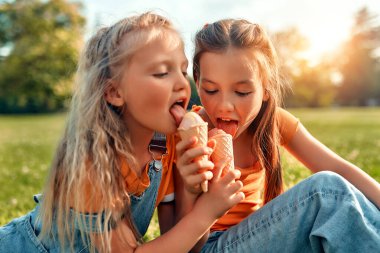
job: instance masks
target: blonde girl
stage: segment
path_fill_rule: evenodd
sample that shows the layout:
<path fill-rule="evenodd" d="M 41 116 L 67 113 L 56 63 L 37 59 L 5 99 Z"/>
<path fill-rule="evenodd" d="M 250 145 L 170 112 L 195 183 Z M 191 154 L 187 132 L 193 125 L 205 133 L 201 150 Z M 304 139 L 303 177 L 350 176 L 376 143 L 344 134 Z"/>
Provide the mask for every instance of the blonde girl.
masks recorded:
<path fill-rule="evenodd" d="M 230 210 L 212 226 L 210 236 L 202 238 L 194 250 L 205 252 L 378 252 L 380 248 L 380 185 L 362 170 L 337 155 L 314 138 L 293 115 L 280 108 L 282 85 L 279 75 L 275 51 L 267 35 L 259 25 L 244 20 L 226 19 L 207 25 L 195 35 L 195 52 L 193 60 L 193 73 L 199 95 L 203 106 L 195 109 L 208 123 L 210 128 L 217 127 L 233 136 L 234 161 L 236 169 L 240 171 L 245 199 Z M 213 166 L 208 163 L 193 163 L 194 158 L 205 153 L 204 149 L 192 147 L 196 140 L 180 141 L 177 146 L 178 152 L 177 166 L 183 179 L 188 204 L 181 208 L 181 215 L 186 212 L 199 194 L 199 183 L 210 176 L 196 172 Z M 289 152 L 316 174 L 283 193 L 279 145 L 283 145 Z"/>
<path fill-rule="evenodd" d="M 0 228 L 0 252 L 167 252 L 188 252 L 195 243 L 224 212 L 243 198 L 242 194 L 237 193 L 241 185 L 236 179 L 240 174 L 232 173 L 222 179 L 215 179 L 209 193 L 204 195 L 196 202 L 193 211 L 172 228 L 174 221 L 172 195 L 175 189 L 171 186 L 173 150 L 168 150 L 165 154 L 166 144 L 156 146 L 161 142 L 151 142 L 155 132 L 165 133 L 169 144 L 189 102 L 190 90 L 186 76 L 187 60 L 184 54 L 183 43 L 178 33 L 167 19 L 151 12 L 123 19 L 110 27 L 100 29 L 88 42 L 79 62 L 76 86 L 65 131 L 57 150 L 43 194 L 34 198 L 38 205 L 32 212 Z M 141 237 L 146 231 L 156 206 L 158 206 L 162 237 L 145 244 L 141 244 Z M 195 218 L 202 222 L 194 223 Z"/>

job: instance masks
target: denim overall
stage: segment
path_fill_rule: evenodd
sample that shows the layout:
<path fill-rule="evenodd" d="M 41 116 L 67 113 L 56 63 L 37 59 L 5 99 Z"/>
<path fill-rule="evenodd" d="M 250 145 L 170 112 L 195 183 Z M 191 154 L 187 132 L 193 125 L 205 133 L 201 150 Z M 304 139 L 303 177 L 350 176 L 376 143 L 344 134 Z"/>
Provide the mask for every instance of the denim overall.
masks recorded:
<path fill-rule="evenodd" d="M 201 252 L 248 253 L 253 252 L 257 253 L 288 252 L 295 253 L 302 252 L 367 253 L 380 253 L 380 210 L 352 185 L 342 177 L 332 172 L 319 172 L 304 180 L 268 203 L 239 223 L 225 231 L 211 233 Z"/>
<path fill-rule="evenodd" d="M 12 253 L 21 252 L 25 253 L 34 252 L 70 252 L 69 246 L 61 251 L 60 245 L 57 239 L 51 238 L 40 241 L 37 237 L 41 230 L 41 223 L 36 222 L 36 218 L 38 214 L 40 206 L 41 195 L 34 196 L 34 201 L 38 204 L 34 210 L 22 217 L 15 219 L 5 226 L 0 228 L 0 253 L 7 252 Z M 148 173 L 150 180 L 150 186 L 139 196 L 131 196 L 131 209 L 135 225 L 141 235 L 144 235 L 149 225 L 151 219 L 154 213 L 158 190 L 160 184 L 162 172 L 162 166 L 161 161 L 155 160 L 150 161 Z M 83 253 L 88 252 L 88 248 L 82 241 L 79 230 L 75 230 L 74 252 L 79 252 Z M 86 232 L 97 232 L 94 227 L 85 227 Z M 57 235 L 55 226 L 52 232 Z M 94 222 L 96 218 L 96 215 L 92 215 Z M 87 221 L 88 219 L 85 214 L 83 214 Z M 89 223 L 86 224 L 95 224 L 95 222 Z"/>
<path fill-rule="evenodd" d="M 133 219 L 136 227 L 140 234 L 144 236 L 148 228 L 151 220 L 153 216 L 158 193 L 158 189 L 161 181 L 162 171 L 162 166 L 161 161 L 154 160 L 150 162 L 148 173 L 150 180 L 150 184 L 148 188 L 139 196 L 131 195 L 131 207 Z"/>

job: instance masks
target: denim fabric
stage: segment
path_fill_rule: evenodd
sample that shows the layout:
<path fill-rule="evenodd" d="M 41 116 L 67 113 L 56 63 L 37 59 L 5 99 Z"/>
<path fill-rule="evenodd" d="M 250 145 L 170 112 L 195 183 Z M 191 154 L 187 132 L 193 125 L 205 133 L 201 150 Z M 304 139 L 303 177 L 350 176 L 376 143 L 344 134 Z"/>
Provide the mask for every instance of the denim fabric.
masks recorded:
<path fill-rule="evenodd" d="M 303 181 L 276 198 L 238 224 L 225 231 L 212 233 L 203 248 L 201 253 L 210 252 L 253 252 L 257 253 L 264 252 L 335 252 L 339 253 L 362 252 L 370 253 L 375 252 L 380 252 L 380 210 L 359 191 L 342 177 L 332 172 L 320 172 Z"/>
<path fill-rule="evenodd" d="M 162 166 L 161 161 L 153 160 L 150 164 L 149 168 L 148 173 L 150 180 L 150 184 L 148 188 L 139 196 L 131 195 L 131 207 L 133 219 L 136 227 L 141 235 L 145 235 L 150 223 L 151 219 L 153 216 L 158 193 L 158 189 L 161 181 L 162 171 Z"/>
<path fill-rule="evenodd" d="M 36 221 L 40 206 L 39 203 L 41 199 L 40 195 L 33 197 L 37 204 L 36 208 L 32 211 L 24 216 L 13 220 L 8 224 L 3 227 L 0 227 L 0 252 L 3 253 L 31 252 L 29 253 L 40 252 L 71 252 L 68 243 L 66 243 L 66 248 L 62 250 L 59 242 L 57 239 L 57 228 L 53 226 L 53 231 L 54 237 L 46 238 L 41 242 L 37 237 L 41 230 L 41 224 Z M 148 227 L 154 212 L 157 194 L 161 179 L 161 168 L 162 166 L 160 161 L 152 161 L 150 164 L 148 174 L 150 178 L 150 185 L 142 195 L 138 197 L 132 196 L 131 207 L 135 225 L 143 236 L 144 235 Z M 88 251 L 86 243 L 82 241 L 79 230 L 75 229 L 74 231 L 75 235 L 74 252 L 78 252 L 83 253 Z M 92 218 L 94 222 L 90 222 L 88 214 L 82 214 L 85 218 L 86 222 L 85 227 L 85 232 L 93 232 L 98 233 L 102 231 L 96 231 L 95 227 L 90 227 L 91 223 L 93 226 L 98 214 L 93 214 Z"/>

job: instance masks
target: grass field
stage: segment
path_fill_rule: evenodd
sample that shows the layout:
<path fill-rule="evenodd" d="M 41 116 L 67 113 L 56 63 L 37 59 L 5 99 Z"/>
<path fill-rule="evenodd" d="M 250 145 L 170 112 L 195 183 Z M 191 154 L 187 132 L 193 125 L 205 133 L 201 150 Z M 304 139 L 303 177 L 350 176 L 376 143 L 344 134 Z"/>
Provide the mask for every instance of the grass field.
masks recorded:
<path fill-rule="evenodd" d="M 56 145 L 62 133 L 65 121 L 65 114 L 56 114 L 52 115 L 26 116 L 0 116 L 0 225 L 4 225 L 10 220 L 26 213 L 35 206 L 31 196 L 41 191 Z M 380 108 L 341 108 L 337 109 L 294 109 L 290 111 L 301 120 L 311 133 L 334 151 L 346 159 L 356 164 L 380 182 Z M 285 174 L 285 181 L 288 187 L 310 175 L 309 171 L 293 158 L 289 156 L 286 152 L 282 152 L 282 157 Z M 146 238 L 148 240 L 158 235 L 158 225 L 154 219 Z"/>

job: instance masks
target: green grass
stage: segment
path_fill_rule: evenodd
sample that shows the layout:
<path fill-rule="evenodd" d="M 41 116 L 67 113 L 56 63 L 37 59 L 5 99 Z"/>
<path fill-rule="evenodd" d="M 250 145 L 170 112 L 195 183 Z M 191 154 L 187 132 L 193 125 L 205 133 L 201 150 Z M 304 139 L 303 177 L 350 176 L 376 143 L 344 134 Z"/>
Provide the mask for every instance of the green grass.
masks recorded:
<path fill-rule="evenodd" d="M 13 218 L 23 215 L 34 207 L 32 195 L 40 192 L 44 183 L 48 169 L 58 141 L 62 133 L 65 121 L 66 114 L 56 114 L 52 115 L 26 116 L 0 116 L 0 225 L 4 225 Z M 306 127 L 314 136 L 341 156 L 359 166 L 373 177 L 380 182 L 380 108 L 341 108 L 337 109 L 294 109 L 290 110 Z M 309 175 L 309 171 L 297 161 L 285 152 L 282 152 L 282 157 L 286 186 L 291 186 Z M 145 239 L 150 240 L 159 235 L 157 221 L 156 215 Z"/>
<path fill-rule="evenodd" d="M 32 195 L 41 192 L 55 148 L 63 130 L 65 118 L 65 114 L 58 114 L 56 115 L 22 116 L 0 116 L 0 220 L 0 225 L 3 225 L 11 219 L 26 213 L 34 207 Z"/>
<path fill-rule="evenodd" d="M 328 108 L 326 109 L 293 109 L 289 110 L 298 118 L 311 134 L 340 156 L 360 167 L 380 183 L 380 108 Z M 307 169 L 293 157 L 286 152 L 282 151 L 285 183 L 290 186 L 298 182 L 310 174 L 309 170 Z"/>

